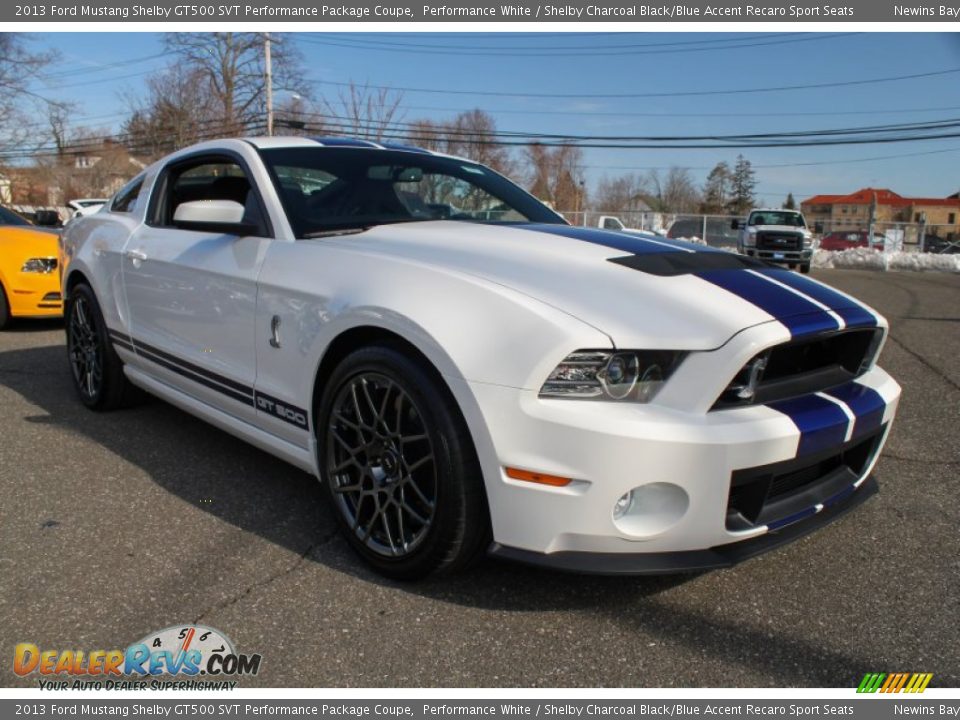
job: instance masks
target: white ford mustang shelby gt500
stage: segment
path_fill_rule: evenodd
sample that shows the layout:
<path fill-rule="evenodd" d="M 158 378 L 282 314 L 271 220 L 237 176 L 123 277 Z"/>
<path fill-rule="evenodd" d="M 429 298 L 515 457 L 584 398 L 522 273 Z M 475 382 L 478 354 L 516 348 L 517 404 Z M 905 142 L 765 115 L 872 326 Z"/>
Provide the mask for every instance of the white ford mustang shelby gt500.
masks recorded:
<path fill-rule="evenodd" d="M 406 578 L 458 568 L 485 549 L 497 556 L 573 570 L 609 573 L 669 572 L 726 566 L 810 532 L 860 503 L 877 489 L 870 473 L 890 428 L 900 393 L 898 384 L 875 364 L 888 327 L 883 318 L 851 297 L 805 277 L 736 254 L 660 238 L 573 226 L 497 173 L 474 162 L 411 148 L 340 139 L 256 138 L 209 142 L 177 152 L 143 171 L 99 213 L 70 224 L 61 241 L 69 362 L 80 399 L 93 410 L 122 406 L 135 385 L 319 477 L 351 545 L 380 572 Z"/>

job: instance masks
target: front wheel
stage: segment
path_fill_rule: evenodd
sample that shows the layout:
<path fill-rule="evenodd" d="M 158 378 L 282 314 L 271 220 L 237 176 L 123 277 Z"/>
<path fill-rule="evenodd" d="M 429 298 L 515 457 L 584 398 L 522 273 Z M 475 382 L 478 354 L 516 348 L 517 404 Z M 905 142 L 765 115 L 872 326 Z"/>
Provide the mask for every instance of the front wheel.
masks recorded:
<path fill-rule="evenodd" d="M 811 265 L 809 261 L 800 265 L 800 272 L 803 274 L 809 274 L 811 269 Z"/>
<path fill-rule="evenodd" d="M 65 313 L 68 357 L 75 388 L 82 403 L 90 409 L 105 411 L 122 407 L 130 403 L 135 394 L 123 371 L 123 365 L 108 338 L 106 326 L 99 305 L 91 288 L 79 283 L 69 294 Z"/>
<path fill-rule="evenodd" d="M 378 572 L 397 579 L 413 580 L 434 573 L 448 573 L 464 567 L 480 553 L 487 539 L 488 517 L 479 464 L 464 421 L 447 388 L 423 363 L 394 348 L 379 345 L 354 351 L 334 371 L 321 398 L 317 431 L 323 482 L 349 544 Z"/>

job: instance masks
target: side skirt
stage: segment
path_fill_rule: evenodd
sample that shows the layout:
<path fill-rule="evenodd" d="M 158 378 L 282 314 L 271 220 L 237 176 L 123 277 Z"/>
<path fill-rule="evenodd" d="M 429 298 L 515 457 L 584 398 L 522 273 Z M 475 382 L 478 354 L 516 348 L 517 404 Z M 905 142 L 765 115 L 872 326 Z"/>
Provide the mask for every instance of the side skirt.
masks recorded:
<path fill-rule="evenodd" d="M 315 442 L 311 439 L 310 447 L 304 449 L 253 426 L 194 398 L 152 377 L 128 364 L 124 368 L 125 374 L 132 383 L 146 391 L 193 415 L 306 472 L 319 478 L 319 473 L 316 461 Z"/>

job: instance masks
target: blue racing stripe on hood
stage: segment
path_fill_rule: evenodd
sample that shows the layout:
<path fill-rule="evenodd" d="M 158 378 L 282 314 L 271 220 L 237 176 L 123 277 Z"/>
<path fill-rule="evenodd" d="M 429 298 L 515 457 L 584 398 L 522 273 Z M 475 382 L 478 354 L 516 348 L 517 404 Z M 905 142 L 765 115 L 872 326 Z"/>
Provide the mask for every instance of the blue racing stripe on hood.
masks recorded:
<path fill-rule="evenodd" d="M 670 252 L 698 252 L 700 247 L 659 238 L 655 240 L 628 233 L 559 224 L 518 224 L 511 227 L 518 229 L 528 230 L 555 235 L 603 246 L 635 255 Z"/>
<path fill-rule="evenodd" d="M 797 456 L 813 453 L 844 445 L 848 422 L 847 416 L 839 406 L 830 401 L 815 395 L 809 395 L 772 403 L 767 406 L 787 415 L 801 433 L 797 452 Z"/>
<path fill-rule="evenodd" d="M 848 327 L 876 327 L 878 323 L 876 316 L 861 304 L 820 283 L 787 270 L 770 268 L 755 271 L 768 276 L 799 291 L 834 310 L 845 322 Z"/>
<path fill-rule="evenodd" d="M 827 314 L 815 303 L 746 270 L 716 270 L 694 273 L 700 278 L 722 288 L 762 309 L 786 326 L 793 337 L 831 330 L 837 330 L 840 326 L 836 319 Z"/>
<path fill-rule="evenodd" d="M 856 382 L 852 382 L 823 393 L 842 401 L 851 409 L 856 419 L 854 425 L 852 437 L 856 438 L 869 433 L 881 426 L 886 406 L 886 402 L 880 394 L 871 388 Z"/>

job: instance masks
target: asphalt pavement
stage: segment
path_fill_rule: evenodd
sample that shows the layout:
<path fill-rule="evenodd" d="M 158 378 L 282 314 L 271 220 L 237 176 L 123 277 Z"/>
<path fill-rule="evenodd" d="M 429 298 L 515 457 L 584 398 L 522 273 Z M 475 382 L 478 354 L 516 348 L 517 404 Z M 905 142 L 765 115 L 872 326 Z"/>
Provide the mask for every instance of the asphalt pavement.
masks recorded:
<path fill-rule="evenodd" d="M 261 673 L 241 686 L 546 686 L 804 686 L 855 687 L 866 672 L 932 672 L 932 686 L 960 686 L 960 296 L 960 275 L 815 271 L 815 276 L 861 298 L 888 316 L 893 329 L 880 363 L 904 385 L 900 413 L 876 472 L 882 491 L 860 509 L 812 536 L 723 572 L 655 578 L 600 578 L 560 574 L 487 560 L 465 575 L 408 585 L 384 580 L 363 567 L 338 534 L 315 479 L 160 401 L 109 414 L 91 414 L 76 400 L 69 380 L 61 324 L 21 323 L 0 335 L 0 686 L 36 687 L 36 675 L 20 679 L 11 670 L 14 644 L 30 641 L 45 649 L 119 649 L 155 630 L 194 621 L 223 631 L 241 652 L 263 654 Z"/>

